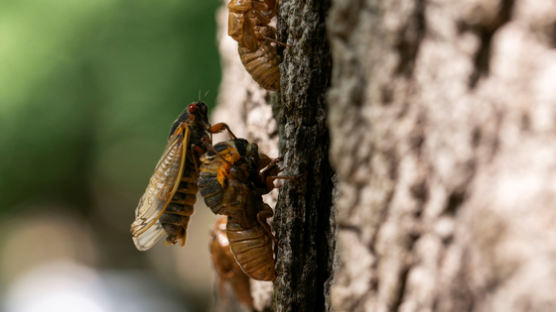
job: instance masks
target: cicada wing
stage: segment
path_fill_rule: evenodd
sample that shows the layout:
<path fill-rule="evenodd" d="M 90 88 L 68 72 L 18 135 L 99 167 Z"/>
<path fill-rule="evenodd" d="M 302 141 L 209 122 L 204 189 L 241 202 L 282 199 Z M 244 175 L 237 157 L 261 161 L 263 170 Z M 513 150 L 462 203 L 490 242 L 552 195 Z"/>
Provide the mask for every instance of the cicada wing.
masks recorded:
<path fill-rule="evenodd" d="M 180 178 L 183 172 L 186 155 L 186 149 L 189 139 L 189 127 L 184 127 L 186 131 L 182 134 L 173 136 L 167 146 L 162 156 L 156 166 L 154 172 L 144 193 L 140 200 L 135 212 L 136 217 L 131 226 L 132 239 L 139 250 L 146 250 L 150 248 L 166 234 L 162 226 L 158 220 L 165 210 L 178 187 Z"/>
<path fill-rule="evenodd" d="M 162 238 L 166 236 L 166 233 L 161 224 L 158 220 L 144 232 L 136 237 L 133 237 L 133 241 L 136 247 L 140 251 L 145 251 L 149 249 L 153 246 Z"/>

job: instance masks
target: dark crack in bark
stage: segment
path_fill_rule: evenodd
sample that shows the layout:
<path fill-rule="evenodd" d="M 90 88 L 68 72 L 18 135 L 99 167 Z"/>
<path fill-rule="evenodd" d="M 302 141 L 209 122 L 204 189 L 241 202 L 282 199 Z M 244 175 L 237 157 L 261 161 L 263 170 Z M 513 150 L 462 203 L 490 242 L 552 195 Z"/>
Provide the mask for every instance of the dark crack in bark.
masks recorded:
<path fill-rule="evenodd" d="M 495 16 L 491 19 L 484 20 L 474 23 L 470 23 L 467 21 L 461 21 L 458 26 L 461 32 L 469 31 L 477 35 L 480 41 L 479 47 L 476 52 L 474 58 L 474 70 L 472 74 L 469 78 L 469 85 L 471 89 L 475 88 L 480 78 L 489 75 L 492 43 L 493 37 L 500 28 L 505 24 L 511 20 L 515 0 L 500 0 L 500 8 Z"/>

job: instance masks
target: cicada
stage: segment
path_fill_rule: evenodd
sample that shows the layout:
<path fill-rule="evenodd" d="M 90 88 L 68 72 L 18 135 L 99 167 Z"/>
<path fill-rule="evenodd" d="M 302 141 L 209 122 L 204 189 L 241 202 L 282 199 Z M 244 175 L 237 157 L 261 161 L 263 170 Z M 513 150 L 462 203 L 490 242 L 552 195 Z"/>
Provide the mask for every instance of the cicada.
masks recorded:
<path fill-rule="evenodd" d="M 226 124 L 221 123 L 210 126 L 207 117 L 207 107 L 202 101 L 191 104 L 183 111 L 172 125 L 167 145 L 154 170 L 144 194 L 141 198 L 135 211 L 135 219 L 131 225 L 131 231 L 133 240 L 137 249 L 142 251 L 150 249 L 155 243 L 165 236 L 167 245 L 174 244 L 179 241 L 183 247 L 186 240 L 186 232 L 190 216 L 192 215 L 198 189 L 197 183 L 199 176 L 200 157 L 211 144 L 211 134 L 227 129 L 232 137 L 235 137 Z"/>
<path fill-rule="evenodd" d="M 231 286 L 235 295 L 240 302 L 251 308 L 253 307 L 253 299 L 251 294 L 249 278 L 237 264 L 230 249 L 230 244 L 226 232 L 226 217 L 218 219 L 215 224 L 211 233 L 210 249 L 212 261 L 219 280 L 219 292 L 222 298 L 224 298 L 225 290 L 224 284 L 228 282 Z"/>
<path fill-rule="evenodd" d="M 237 262 L 244 272 L 250 277 L 257 280 L 275 280 L 275 275 L 272 243 L 275 239 L 266 220 L 273 215 L 273 211 L 262 199 L 262 195 L 271 191 L 274 187 L 273 181 L 278 178 L 290 178 L 275 176 L 279 169 L 276 164 L 278 160 L 272 160 L 264 154 L 258 152 L 258 146 L 243 139 L 236 139 L 219 143 L 201 157 L 201 170 L 199 182 L 200 191 L 207 205 L 214 213 L 228 216 L 226 231 L 232 252 Z"/>
<path fill-rule="evenodd" d="M 231 0 L 228 6 L 229 11 L 228 20 L 228 33 L 232 38 L 238 42 L 238 52 L 243 65 L 255 81 L 264 88 L 271 91 L 275 91 L 279 90 L 280 84 L 279 80 L 280 78 L 279 68 L 280 58 L 275 47 L 276 41 L 276 29 L 268 24 L 276 14 L 278 0 Z"/>

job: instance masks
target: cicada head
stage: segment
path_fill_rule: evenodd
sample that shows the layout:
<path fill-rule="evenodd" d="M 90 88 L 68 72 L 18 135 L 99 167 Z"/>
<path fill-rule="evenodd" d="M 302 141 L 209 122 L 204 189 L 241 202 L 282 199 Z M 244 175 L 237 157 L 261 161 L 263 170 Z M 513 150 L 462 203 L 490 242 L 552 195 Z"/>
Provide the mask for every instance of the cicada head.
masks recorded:
<path fill-rule="evenodd" d="M 206 129 L 209 127 L 208 118 L 208 108 L 204 102 L 194 102 L 189 104 L 187 108 L 179 115 L 172 125 L 170 132 L 169 137 L 173 135 L 176 130 L 182 124 L 187 121 L 195 123 L 199 125 L 202 129 Z"/>
<path fill-rule="evenodd" d="M 203 102 L 195 102 L 191 104 L 187 107 L 187 111 L 197 119 L 201 121 L 207 121 L 208 119 L 207 115 L 208 109 L 205 103 Z"/>

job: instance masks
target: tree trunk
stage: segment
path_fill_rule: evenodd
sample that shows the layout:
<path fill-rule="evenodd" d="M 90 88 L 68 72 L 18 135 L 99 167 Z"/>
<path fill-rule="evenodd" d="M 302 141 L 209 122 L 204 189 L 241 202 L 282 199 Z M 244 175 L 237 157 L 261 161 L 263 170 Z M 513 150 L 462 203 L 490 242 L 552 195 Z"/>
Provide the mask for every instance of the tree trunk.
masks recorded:
<path fill-rule="evenodd" d="M 277 250 L 276 267 L 278 277 L 275 283 L 272 311 L 321 311 L 325 309 L 328 290 L 327 281 L 331 275 L 334 245 L 332 208 L 332 172 L 328 160 L 329 140 L 326 119 L 325 95 L 329 86 L 331 71 L 331 59 L 326 38 L 324 19 L 330 2 L 305 2 L 281 0 L 278 15 L 278 40 L 287 45 L 282 54 L 281 73 L 281 92 L 272 94 L 262 90 L 249 76 L 239 61 L 236 43 L 226 35 L 226 23 L 227 13 L 225 9 L 219 14 L 220 28 L 219 40 L 223 63 L 223 80 L 219 95 L 219 105 L 213 116 L 213 120 L 227 122 L 235 129 L 247 129 L 237 134 L 257 143 L 261 150 L 273 156 L 278 156 L 277 146 L 283 159 L 282 166 L 285 170 L 282 175 L 295 176 L 297 180 L 284 183 L 281 188 L 272 225 L 280 246 Z M 255 304 L 259 310 L 270 305 L 269 301 L 255 297 Z"/>
<path fill-rule="evenodd" d="M 266 307 L 276 311 L 473 311 L 552 311 L 556 305 L 556 109 L 556 3 L 552 0 L 479 0 L 460 1 L 420 0 L 369 1 L 339 0 L 324 1 L 280 1 L 277 24 L 280 42 L 286 43 L 281 64 L 281 93 L 264 92 L 253 82 L 240 63 L 235 42 L 225 34 L 226 10 L 220 13 L 220 42 L 224 74 L 214 121 L 227 121 L 238 134 L 256 142 L 272 156 L 283 155 L 285 174 L 300 177 L 284 184 L 279 193 L 273 228 L 280 243 L 277 253 L 277 275 L 272 303 L 263 295 L 258 300 L 258 310 Z M 335 195 L 328 155 L 335 173 Z M 338 255 L 332 272 L 334 248 Z M 331 274 L 335 277 L 329 292 Z"/>
<path fill-rule="evenodd" d="M 332 294 L 333 308 L 337 311 L 553 311 L 556 306 L 556 94 L 556 3 L 552 0 L 518 1 L 504 0 L 442 1 L 367 1 L 335 0 L 327 22 L 333 55 L 333 79 L 328 98 L 331 139 L 331 158 L 338 177 L 337 220 L 340 267 L 336 271 Z"/>
<path fill-rule="evenodd" d="M 273 307 L 274 311 L 323 311 L 327 309 L 328 291 L 328 280 L 331 275 L 333 258 L 334 242 L 332 203 L 332 170 L 328 161 L 329 141 L 325 95 L 329 87 L 331 72 L 331 60 L 325 26 L 325 18 L 330 5 L 329 1 L 280 1 L 278 16 L 278 40 L 287 44 L 280 67 L 281 75 L 281 87 L 280 100 L 274 108 L 274 115 L 277 121 L 279 132 L 280 154 L 284 156 L 285 174 L 300 176 L 295 182 L 287 183 L 281 188 L 273 224 L 281 247 L 278 249 L 276 262 L 278 277 L 275 287 Z"/>

